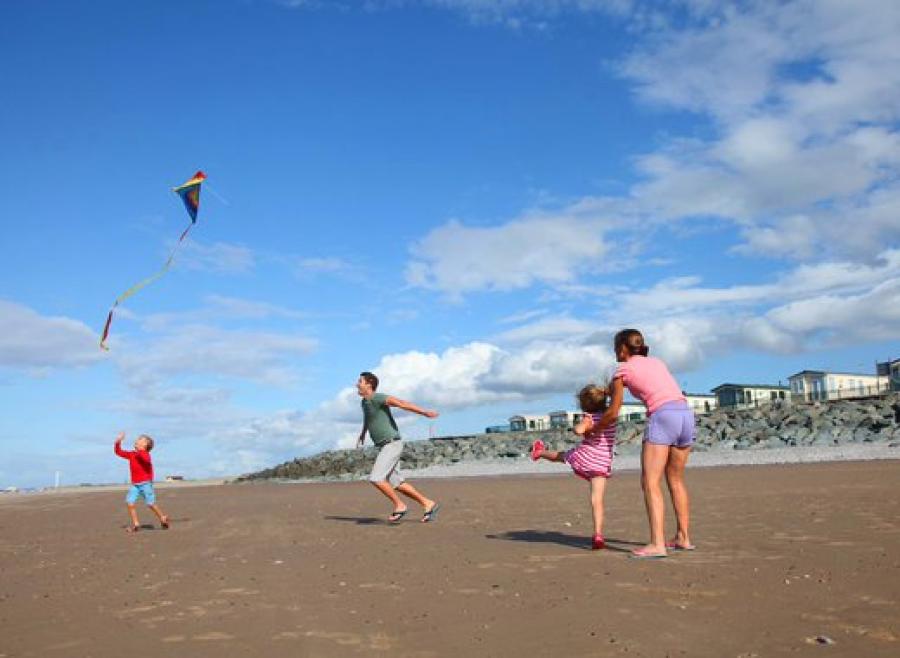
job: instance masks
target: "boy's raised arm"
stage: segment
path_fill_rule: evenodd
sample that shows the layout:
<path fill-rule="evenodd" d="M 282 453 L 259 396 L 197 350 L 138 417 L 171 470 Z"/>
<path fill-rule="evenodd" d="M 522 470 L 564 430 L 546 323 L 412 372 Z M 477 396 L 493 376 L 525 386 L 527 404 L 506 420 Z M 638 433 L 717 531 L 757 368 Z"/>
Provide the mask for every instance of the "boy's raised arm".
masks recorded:
<path fill-rule="evenodd" d="M 424 409 L 410 402 L 391 396 L 390 396 L 385 400 L 386 405 L 395 407 L 431 418 L 435 418 L 439 416 L 438 411 Z"/>
<path fill-rule="evenodd" d="M 125 432 L 120 432 L 117 436 L 114 445 L 114 450 L 115 454 L 119 456 L 128 459 L 130 452 L 126 451 L 121 448 L 121 444 L 125 437 Z"/>

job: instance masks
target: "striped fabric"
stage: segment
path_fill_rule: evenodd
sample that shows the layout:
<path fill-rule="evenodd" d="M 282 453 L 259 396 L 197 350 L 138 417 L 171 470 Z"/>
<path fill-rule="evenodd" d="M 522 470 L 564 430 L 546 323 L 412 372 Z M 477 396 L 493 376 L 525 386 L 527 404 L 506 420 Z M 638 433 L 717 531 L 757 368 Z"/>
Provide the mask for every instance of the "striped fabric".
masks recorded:
<path fill-rule="evenodd" d="M 595 426 L 585 435 L 582 442 L 574 448 L 566 452 L 565 459 L 576 475 L 585 479 L 590 479 L 594 477 L 610 477 L 611 471 L 616 432 L 616 426 L 614 425 L 601 429 L 597 429 L 597 424 L 603 414 L 591 414 Z"/>

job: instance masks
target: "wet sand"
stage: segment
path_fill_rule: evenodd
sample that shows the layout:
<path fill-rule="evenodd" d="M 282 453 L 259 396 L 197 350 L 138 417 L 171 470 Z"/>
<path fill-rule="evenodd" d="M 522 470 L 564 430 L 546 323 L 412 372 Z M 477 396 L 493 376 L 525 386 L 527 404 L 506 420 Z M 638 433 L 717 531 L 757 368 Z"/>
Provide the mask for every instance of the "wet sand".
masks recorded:
<path fill-rule="evenodd" d="M 385 524 L 386 503 L 367 483 L 261 484 L 159 489 L 159 503 L 174 519 L 172 530 L 151 529 L 127 536 L 122 491 L 14 497 L 0 505 L 0 656 L 137 656 L 488 656 L 897 656 L 900 650 L 900 461 L 695 469 L 690 475 L 698 550 L 657 561 L 630 561 L 626 552 L 647 538 L 637 473 L 624 473 L 609 482 L 607 503 L 609 550 L 593 552 L 587 547 L 590 521 L 586 484 L 570 476 L 544 475 L 418 480 L 419 487 L 445 505 L 435 524 L 420 524 L 416 512 L 396 527 Z M 828 638 L 835 644 L 817 644 L 815 637 Z"/>

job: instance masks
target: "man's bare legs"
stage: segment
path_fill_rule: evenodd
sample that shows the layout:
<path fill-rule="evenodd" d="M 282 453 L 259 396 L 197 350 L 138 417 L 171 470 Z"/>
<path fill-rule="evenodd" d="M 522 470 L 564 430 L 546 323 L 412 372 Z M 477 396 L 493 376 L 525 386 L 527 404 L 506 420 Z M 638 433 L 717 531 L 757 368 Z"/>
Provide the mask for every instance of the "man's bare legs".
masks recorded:
<path fill-rule="evenodd" d="M 641 480 L 650 529 L 650 542 L 642 549 L 635 551 L 638 556 L 650 554 L 666 555 L 664 532 L 664 500 L 661 488 L 661 480 L 669 458 L 670 447 L 666 445 L 661 445 L 645 442 L 642 448 L 642 473 Z"/>
<path fill-rule="evenodd" d="M 393 503 L 394 514 L 406 512 L 407 508 L 400 498 L 396 494 L 393 486 L 387 481 L 372 482 L 372 484 Z"/>
<path fill-rule="evenodd" d="M 419 492 L 413 485 L 405 481 L 396 487 L 396 490 L 423 506 L 424 512 L 429 512 L 435 507 L 436 503 L 434 500 L 428 498 Z"/>
<path fill-rule="evenodd" d="M 423 495 L 411 484 L 405 481 L 394 487 L 387 481 L 383 481 L 371 483 L 393 503 L 393 512 L 392 517 L 406 512 L 408 508 L 399 497 L 396 492 L 399 492 L 413 500 L 422 506 L 425 513 L 427 514 L 435 509 L 437 502 Z M 392 520 L 399 520 L 398 518 Z"/>
<path fill-rule="evenodd" d="M 690 519 L 690 510 L 689 497 L 684 478 L 684 474 L 691 448 L 687 447 L 671 447 L 665 470 L 665 474 L 677 521 L 676 535 L 670 542 L 679 548 L 692 546 L 689 533 Z"/>

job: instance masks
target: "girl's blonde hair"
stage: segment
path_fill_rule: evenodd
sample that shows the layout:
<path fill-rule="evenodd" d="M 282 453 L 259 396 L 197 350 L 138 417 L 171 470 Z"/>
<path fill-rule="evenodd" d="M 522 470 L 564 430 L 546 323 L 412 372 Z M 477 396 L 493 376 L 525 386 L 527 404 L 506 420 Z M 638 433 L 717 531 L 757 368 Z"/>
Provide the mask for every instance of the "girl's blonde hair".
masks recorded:
<path fill-rule="evenodd" d="M 593 384 L 589 384 L 581 389 L 577 395 L 577 397 L 581 410 L 588 413 L 597 413 L 605 411 L 608 407 L 609 389 L 599 386 Z"/>

